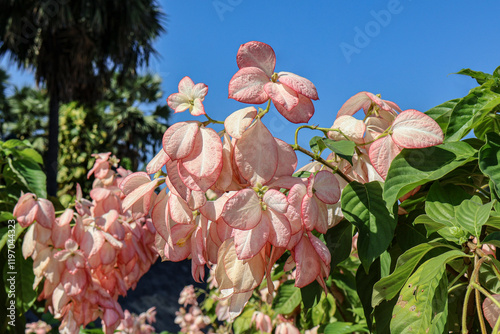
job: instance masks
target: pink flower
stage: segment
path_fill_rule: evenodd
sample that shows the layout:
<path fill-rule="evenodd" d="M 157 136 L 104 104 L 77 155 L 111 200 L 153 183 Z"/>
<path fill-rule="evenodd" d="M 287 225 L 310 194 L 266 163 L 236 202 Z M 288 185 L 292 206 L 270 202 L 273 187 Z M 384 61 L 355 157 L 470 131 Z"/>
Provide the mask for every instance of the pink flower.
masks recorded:
<path fill-rule="evenodd" d="M 191 78 L 187 76 L 180 81 L 178 86 L 179 92 L 172 94 L 167 98 L 167 102 L 170 108 L 174 109 L 175 113 L 182 112 L 188 109 L 190 113 L 194 116 L 199 116 L 205 114 L 204 107 L 202 103 L 208 91 L 208 86 L 202 83 L 199 83 L 195 85 Z"/>
<path fill-rule="evenodd" d="M 239 70 L 233 77 L 229 84 L 229 97 L 244 103 L 261 104 L 271 99 L 279 112 L 292 123 L 307 123 L 314 113 L 314 107 L 311 100 L 318 100 L 318 96 L 316 88 L 312 82 L 305 78 L 289 72 L 274 73 L 276 61 L 275 53 L 271 47 L 263 42 L 251 41 L 240 46 L 237 56 L 237 62 Z"/>

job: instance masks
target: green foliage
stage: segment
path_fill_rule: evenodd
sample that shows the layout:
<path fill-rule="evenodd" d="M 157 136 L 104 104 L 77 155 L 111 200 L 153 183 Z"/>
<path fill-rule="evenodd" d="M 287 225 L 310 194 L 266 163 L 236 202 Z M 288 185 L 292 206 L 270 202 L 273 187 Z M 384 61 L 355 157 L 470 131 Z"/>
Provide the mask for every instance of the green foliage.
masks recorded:
<path fill-rule="evenodd" d="M 278 294 L 273 303 L 273 309 L 278 313 L 287 315 L 293 312 L 295 308 L 299 306 L 302 300 L 301 289 L 294 286 L 295 281 L 291 280 L 282 284 L 278 290 Z"/>
<path fill-rule="evenodd" d="M 42 170 L 42 157 L 35 151 L 27 140 L 12 139 L 5 142 L 0 142 L 0 258 L 3 286 L 0 295 L 0 304 L 5 305 L 12 300 L 15 301 L 16 313 L 16 329 L 8 326 L 9 318 L 4 317 L 0 326 L 4 331 L 13 331 L 24 326 L 25 319 L 23 315 L 34 303 L 38 294 L 36 289 L 33 289 L 34 278 L 33 267 L 33 262 L 31 258 L 25 260 L 22 254 L 22 234 L 24 229 L 14 220 L 12 213 L 15 205 L 22 192 L 31 192 L 41 197 L 46 197 L 45 175 Z M 14 282 L 15 290 L 11 292 L 11 282 Z"/>
<path fill-rule="evenodd" d="M 397 222 L 393 212 L 394 208 L 390 211 L 386 208 L 382 195 L 383 191 L 381 182 L 374 181 L 369 183 L 363 184 L 356 182 L 352 182 L 346 186 L 342 193 L 341 201 L 343 214 L 352 224 L 358 228 L 359 237 L 358 247 L 359 259 L 367 272 L 372 262 L 386 250 L 393 237 L 394 232 Z"/>
<path fill-rule="evenodd" d="M 116 73 L 112 79 L 110 89 L 104 90 L 103 99 L 93 108 L 74 102 L 62 105 L 59 111 L 60 124 L 59 133 L 59 152 L 58 171 L 59 195 L 74 194 L 76 183 L 81 184 L 83 192 L 89 192 L 92 183 L 86 177 L 87 172 L 91 169 L 93 162 L 92 154 L 99 152 L 111 152 L 122 159 L 121 165 L 136 171 L 151 155 L 155 155 L 161 144 L 161 138 L 167 127 L 167 119 L 171 112 L 164 103 L 156 104 L 162 96 L 161 87 L 161 79 L 156 75 L 148 74 L 132 79 L 122 80 L 119 84 L 119 78 Z M 8 97 L 9 110 L 1 113 L 11 121 L 2 125 L 3 132 L 10 137 L 15 137 L 21 140 L 30 140 L 33 147 L 24 154 L 39 152 L 42 156 L 47 152 L 48 120 L 48 97 L 46 91 L 25 87 L 21 89 L 16 88 L 14 94 Z M 19 161 L 20 169 L 26 162 Z"/>

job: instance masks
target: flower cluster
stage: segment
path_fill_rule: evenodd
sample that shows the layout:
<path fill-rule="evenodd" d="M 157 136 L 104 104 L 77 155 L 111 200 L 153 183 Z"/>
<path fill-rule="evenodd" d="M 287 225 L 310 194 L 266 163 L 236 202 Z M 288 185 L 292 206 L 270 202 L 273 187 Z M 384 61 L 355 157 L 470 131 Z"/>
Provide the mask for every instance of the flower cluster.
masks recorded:
<path fill-rule="evenodd" d="M 152 307 L 146 311 L 138 315 L 131 313 L 127 310 L 124 311 L 124 317 L 121 321 L 119 325 L 116 329 L 114 333 L 121 334 L 151 334 L 155 332 L 155 328 L 151 325 L 156 321 L 156 311 L 155 307 Z"/>
<path fill-rule="evenodd" d="M 117 159 L 107 154 L 97 154 L 97 160 L 89 174 L 96 177 L 90 195 L 93 201 L 88 201 L 82 197 L 81 190 L 78 186 L 75 210 L 67 209 L 57 217 L 52 203 L 31 193 L 23 194 L 13 212 L 22 227 L 29 227 L 25 236 L 22 249 L 24 257 L 32 257 L 34 261 L 35 289 L 43 280 L 43 290 L 38 298 L 46 300 L 48 308 L 55 318 L 61 320 L 60 331 L 64 333 L 77 333 L 81 325 L 85 325 L 101 317 L 105 333 L 113 333 L 124 316 L 123 311 L 117 301 L 118 297 L 126 295 L 128 289 L 135 288 L 138 281 L 156 259 L 158 255 L 154 248 L 155 229 L 146 211 L 140 217 L 122 209 L 122 201 L 125 197 L 119 187 L 123 180 L 130 172 L 120 168 L 113 170 L 112 165 L 117 163 Z"/>
<path fill-rule="evenodd" d="M 211 323 L 210 318 L 204 315 L 198 304 L 195 291 L 193 285 L 188 285 L 181 291 L 179 300 L 179 304 L 182 305 L 178 311 L 176 311 L 176 317 L 174 321 L 177 324 L 181 327 L 181 333 L 197 334 L 201 334 L 203 333 L 202 329 L 206 327 Z M 188 310 L 185 309 L 189 306 Z"/>
<path fill-rule="evenodd" d="M 329 275 L 331 255 L 324 243 L 317 235 L 322 234 L 339 221 L 339 202 L 341 190 L 350 179 L 359 179 L 364 182 L 384 178 L 391 160 L 404 147 L 421 147 L 435 145 L 443 140 L 438 124 L 418 111 L 402 111 L 394 103 L 382 100 L 371 93 L 360 93 L 346 102 L 332 128 L 327 133 L 333 140 L 353 140 L 359 148 L 352 165 L 332 154 L 328 159 L 333 170 L 317 163 L 303 169 L 309 172 L 307 177 L 294 177 L 297 166 L 296 145 L 290 145 L 273 136 L 262 121 L 272 102 L 281 114 L 293 123 L 307 122 L 315 111 L 311 101 L 318 99 L 316 88 L 309 80 L 288 72 L 274 73 L 276 58 L 272 47 L 260 42 L 248 42 L 240 47 L 237 56 L 238 71 L 229 82 L 229 97 L 241 102 L 259 104 L 268 102 L 267 108 L 258 110 L 252 106 L 235 111 L 222 122 L 216 121 L 207 116 L 208 122 L 189 121 L 173 124 L 164 134 L 162 148 L 147 166 L 147 172 L 132 173 L 120 185 L 126 196 L 124 207 L 139 215 L 151 211 L 151 218 L 157 232 L 156 246 L 163 260 L 178 261 L 191 258 L 192 274 L 196 282 L 204 279 L 206 265 L 216 264 L 215 278 L 231 320 L 240 313 L 256 288 L 267 278 L 270 295 L 273 289 L 271 274 L 275 262 L 286 253 L 290 254 L 284 270 L 295 270 L 296 287 L 303 287 L 316 280 L 326 290 L 324 278 Z M 174 109 L 206 110 L 200 106 L 208 88 L 202 84 L 195 85 L 189 78 L 184 78 L 179 85 L 179 92 L 168 98 L 169 105 Z M 364 121 L 359 121 L 351 116 L 363 107 L 367 116 Z M 213 123 L 224 124 L 224 130 L 219 133 L 207 126 Z M 284 323 L 279 326 L 280 332 L 293 332 L 289 324 Z M 168 185 L 156 196 L 154 191 L 161 181 Z M 259 326 L 267 326 L 259 316 Z M 152 181 L 148 174 L 157 175 Z"/>

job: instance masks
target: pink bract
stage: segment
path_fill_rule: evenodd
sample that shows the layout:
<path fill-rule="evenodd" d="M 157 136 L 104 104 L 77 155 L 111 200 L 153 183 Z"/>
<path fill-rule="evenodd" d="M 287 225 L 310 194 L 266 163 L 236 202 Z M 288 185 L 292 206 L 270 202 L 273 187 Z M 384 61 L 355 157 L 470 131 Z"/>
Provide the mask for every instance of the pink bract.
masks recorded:
<path fill-rule="evenodd" d="M 316 88 L 312 82 L 305 78 L 289 72 L 284 72 L 274 73 L 274 69 L 276 61 L 275 54 L 272 48 L 267 44 L 260 42 L 253 41 L 241 45 L 237 55 L 237 60 L 239 71 L 234 75 L 229 84 L 229 97 L 241 102 L 259 104 L 263 103 L 271 99 L 278 110 L 283 116 L 293 123 L 297 123 L 308 122 L 314 112 L 314 107 L 310 100 L 318 100 L 318 96 Z"/>
<path fill-rule="evenodd" d="M 203 103 L 202 103 L 208 91 L 208 86 L 202 83 L 195 84 L 190 77 L 186 76 L 179 83 L 178 88 L 179 92 L 172 94 L 167 98 L 167 102 L 170 108 L 174 109 L 175 113 L 182 112 L 189 108 L 189 112 L 194 116 L 199 116 L 205 114 Z"/>

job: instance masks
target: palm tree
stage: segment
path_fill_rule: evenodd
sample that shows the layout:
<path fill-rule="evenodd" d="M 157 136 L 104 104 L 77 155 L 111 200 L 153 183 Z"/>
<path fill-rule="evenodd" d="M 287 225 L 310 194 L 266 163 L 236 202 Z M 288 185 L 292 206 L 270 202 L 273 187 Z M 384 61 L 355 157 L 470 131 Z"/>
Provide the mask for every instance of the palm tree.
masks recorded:
<path fill-rule="evenodd" d="M 48 195 L 55 196 L 57 191 L 57 160 L 58 156 L 59 106 L 60 102 L 79 101 L 91 105 L 100 99 L 103 89 L 108 86 L 113 73 L 120 72 L 120 81 L 135 75 L 137 69 L 147 63 L 151 54 L 155 53 L 152 43 L 164 30 L 162 23 L 164 16 L 154 0 L 50 0 L 46 1 L 26 0 L 0 0 L 0 55 L 8 54 L 19 66 L 33 67 L 37 82 L 42 82 L 47 89 L 49 97 L 49 128 L 48 149 L 46 158 L 47 186 Z"/>

